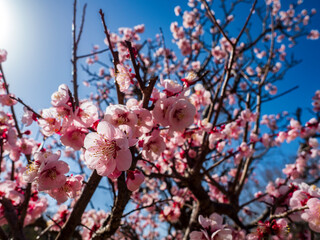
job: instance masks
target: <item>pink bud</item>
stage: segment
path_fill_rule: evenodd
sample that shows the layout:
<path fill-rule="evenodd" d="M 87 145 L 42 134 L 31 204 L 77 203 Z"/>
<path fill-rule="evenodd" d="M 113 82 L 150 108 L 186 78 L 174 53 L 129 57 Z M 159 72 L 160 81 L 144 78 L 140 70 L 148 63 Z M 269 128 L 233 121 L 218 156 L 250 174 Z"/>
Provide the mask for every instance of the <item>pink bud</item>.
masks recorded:
<path fill-rule="evenodd" d="M 134 191 L 138 189 L 143 182 L 144 180 L 144 176 L 139 170 L 131 171 L 129 170 L 127 173 L 127 179 L 126 181 L 127 187 L 130 191 Z"/>
<path fill-rule="evenodd" d="M 7 51 L 4 49 L 0 49 L 0 63 L 5 62 L 7 58 Z"/>

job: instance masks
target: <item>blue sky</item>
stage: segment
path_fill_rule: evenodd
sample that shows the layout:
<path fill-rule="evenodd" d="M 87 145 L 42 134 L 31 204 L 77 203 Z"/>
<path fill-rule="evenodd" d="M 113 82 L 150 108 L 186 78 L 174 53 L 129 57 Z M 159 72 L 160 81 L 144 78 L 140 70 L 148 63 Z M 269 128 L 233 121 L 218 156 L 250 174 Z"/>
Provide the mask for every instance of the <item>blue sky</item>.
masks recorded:
<path fill-rule="evenodd" d="M 67 83 L 71 88 L 71 48 L 72 40 L 71 29 L 73 0 L 0 0 L 0 47 L 8 50 L 8 60 L 3 65 L 11 91 L 36 110 L 50 107 L 50 95 L 57 90 L 60 84 Z M 79 51 L 80 55 L 90 53 L 93 45 L 97 44 L 104 48 L 104 35 L 98 12 L 101 7 L 105 13 L 108 26 L 111 31 L 116 31 L 120 27 L 131 27 L 144 23 L 147 31 L 141 36 L 153 38 L 161 26 L 168 43 L 171 38 L 169 27 L 172 21 L 181 21 L 174 15 L 173 8 L 178 5 L 187 10 L 186 0 L 101 0 L 83 1 L 79 0 L 79 16 L 83 3 L 88 2 L 86 22 L 84 32 Z M 320 63 L 319 59 L 320 53 L 320 41 L 308 41 L 302 38 L 294 49 L 295 56 L 304 61 L 289 71 L 284 80 L 278 83 L 278 92 L 280 93 L 298 84 L 299 89 L 273 102 L 266 104 L 264 112 L 270 114 L 287 110 L 292 113 L 298 106 L 303 108 L 311 107 L 311 98 L 316 90 L 320 88 Z M 305 6 L 309 10 L 313 7 L 320 11 L 320 1 L 305 0 Z M 80 96 L 85 98 L 85 87 L 80 83 L 87 78 L 85 73 L 79 73 Z M 318 13 L 312 21 L 311 28 L 317 28 L 320 24 L 320 13 Z M 22 109 L 18 108 L 18 115 L 22 116 Z M 100 54 L 100 58 L 109 56 Z M 282 0 L 285 5 L 289 0 Z M 246 16 L 239 16 L 243 20 Z"/>
<path fill-rule="evenodd" d="M 57 0 L 0 0 L 0 48 L 8 49 L 8 61 L 3 65 L 11 91 L 28 103 L 36 110 L 49 107 L 51 94 L 58 89 L 59 84 L 64 83 L 71 85 L 71 32 L 72 10 L 73 1 Z M 107 0 L 83 1 L 79 0 L 77 5 L 81 6 L 88 1 L 87 16 L 83 37 L 80 47 L 79 54 L 89 53 L 95 43 L 105 48 L 103 42 L 104 36 L 98 13 L 99 8 L 104 9 L 108 26 L 111 31 L 117 31 L 118 27 L 132 27 L 138 24 L 145 23 L 146 27 L 145 37 L 154 37 L 161 26 L 168 43 L 170 41 L 171 35 L 169 28 L 171 22 L 180 20 L 174 15 L 173 8 L 179 4 L 183 9 L 187 9 L 185 0 Z M 277 101 L 276 106 L 273 102 L 266 105 L 265 112 L 272 113 L 284 110 L 294 111 L 297 106 L 303 107 L 310 106 L 310 100 L 315 90 L 320 88 L 320 83 L 319 79 L 320 69 L 318 57 L 320 53 L 320 46 L 319 41 L 308 41 L 301 39 L 295 49 L 295 56 L 304 62 L 289 71 L 284 80 L 278 84 L 279 93 L 299 84 L 299 89 Z M 320 1 L 305 0 L 304 4 L 307 9 L 315 8 L 320 10 Z M 312 28 L 319 26 L 320 20 L 318 13 L 311 23 Z M 84 80 L 86 75 L 80 73 L 80 80 Z M 282 0 L 283 5 L 287 4 L 289 0 Z M 80 95 L 84 88 L 80 83 Z M 81 7 L 77 13 L 81 14 Z"/>

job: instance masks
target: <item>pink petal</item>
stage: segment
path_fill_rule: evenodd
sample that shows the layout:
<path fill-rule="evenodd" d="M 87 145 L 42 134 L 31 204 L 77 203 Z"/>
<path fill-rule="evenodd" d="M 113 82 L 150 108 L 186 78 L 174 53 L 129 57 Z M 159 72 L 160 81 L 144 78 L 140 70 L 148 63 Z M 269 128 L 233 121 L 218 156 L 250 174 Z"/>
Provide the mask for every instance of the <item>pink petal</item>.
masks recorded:
<path fill-rule="evenodd" d="M 125 171 L 129 169 L 131 165 L 132 161 L 132 157 L 131 153 L 129 149 L 125 150 L 121 150 L 117 152 L 117 159 L 116 157 L 117 169 L 120 171 Z"/>
<path fill-rule="evenodd" d="M 97 132 L 100 134 L 104 135 L 104 137 L 110 140 L 112 140 L 113 139 L 115 134 L 115 130 L 114 126 L 110 124 L 106 121 L 102 121 L 98 124 L 97 128 Z"/>

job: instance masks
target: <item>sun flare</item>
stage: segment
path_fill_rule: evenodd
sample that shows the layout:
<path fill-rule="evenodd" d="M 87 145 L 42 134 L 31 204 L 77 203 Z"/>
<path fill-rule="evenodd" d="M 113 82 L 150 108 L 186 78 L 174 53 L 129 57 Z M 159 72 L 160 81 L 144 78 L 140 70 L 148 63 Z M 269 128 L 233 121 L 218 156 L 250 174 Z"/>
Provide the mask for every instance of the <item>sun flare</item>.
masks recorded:
<path fill-rule="evenodd" d="M 0 0 L 0 48 L 7 47 L 11 40 L 10 37 L 12 34 L 12 33 L 13 27 L 12 29 L 13 23 L 12 15 L 10 12 L 10 8 L 9 4 L 7 0 Z"/>

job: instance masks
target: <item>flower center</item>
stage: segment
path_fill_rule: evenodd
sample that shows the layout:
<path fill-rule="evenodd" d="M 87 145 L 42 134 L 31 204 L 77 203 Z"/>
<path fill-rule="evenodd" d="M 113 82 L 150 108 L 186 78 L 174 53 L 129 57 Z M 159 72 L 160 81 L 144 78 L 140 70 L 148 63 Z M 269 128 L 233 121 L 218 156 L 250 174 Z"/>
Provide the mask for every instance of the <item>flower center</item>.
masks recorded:
<path fill-rule="evenodd" d="M 99 151 L 100 149 L 99 154 L 103 155 L 107 157 L 107 159 L 113 158 L 114 159 L 116 158 L 117 154 L 118 146 L 117 148 L 116 141 L 114 140 L 109 140 L 105 139 L 103 144 L 101 145 Z"/>

